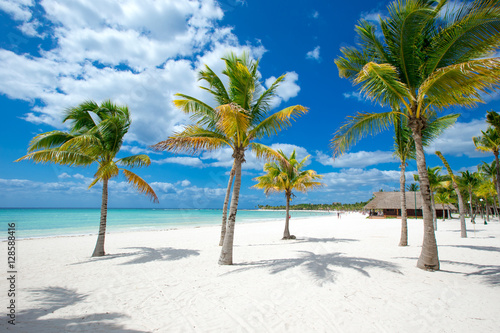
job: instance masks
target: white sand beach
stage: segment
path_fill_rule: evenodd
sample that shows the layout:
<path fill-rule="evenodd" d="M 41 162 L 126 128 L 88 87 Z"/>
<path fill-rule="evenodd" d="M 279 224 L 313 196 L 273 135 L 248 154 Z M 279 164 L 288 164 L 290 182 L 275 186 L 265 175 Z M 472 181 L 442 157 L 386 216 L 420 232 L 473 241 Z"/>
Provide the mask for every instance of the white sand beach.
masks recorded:
<path fill-rule="evenodd" d="M 218 245 L 219 227 L 190 228 L 174 230 L 108 234 L 106 241 L 107 257 L 90 258 L 96 239 L 96 235 L 22 240 L 17 241 L 17 314 L 15 327 L 7 323 L 6 297 L 2 296 L 3 315 L 0 329 L 16 332 L 311 332 L 496 332 L 500 326 L 500 223 L 494 220 L 487 225 L 477 223 L 475 235 L 469 222 L 469 239 L 460 238 L 459 219 L 440 221 L 437 234 L 442 271 L 428 272 L 415 268 L 422 240 L 422 221 L 409 220 L 409 247 L 399 247 L 400 219 L 370 220 L 359 214 L 349 214 L 338 220 L 336 216 L 291 220 L 291 231 L 298 239 L 281 241 L 284 222 L 267 222 L 236 225 L 233 266 L 219 266 L 217 262 L 220 250 Z M 4 296 L 9 282 L 2 277 L 0 287 Z M 7 242 L 1 242 L 1 252 L 6 253 Z"/>

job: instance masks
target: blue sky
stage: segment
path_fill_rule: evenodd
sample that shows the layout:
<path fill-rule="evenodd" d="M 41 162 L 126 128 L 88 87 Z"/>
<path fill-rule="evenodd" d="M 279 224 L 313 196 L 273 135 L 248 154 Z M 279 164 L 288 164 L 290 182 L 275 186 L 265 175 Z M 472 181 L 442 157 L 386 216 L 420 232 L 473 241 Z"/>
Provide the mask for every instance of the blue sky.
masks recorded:
<path fill-rule="evenodd" d="M 0 207 L 100 207 L 100 188 L 87 189 L 96 167 L 74 168 L 13 161 L 25 154 L 31 138 L 39 133 L 63 128 L 61 117 L 63 111 L 88 99 L 100 102 L 106 99 L 129 106 L 134 121 L 122 149 L 123 156 L 146 152 L 152 160 L 150 167 L 134 170 L 152 185 L 160 200 L 160 204 L 150 203 L 147 198 L 138 194 L 121 178 L 114 179 L 110 186 L 109 207 L 166 208 L 221 208 L 231 163 L 231 153 L 228 149 L 194 156 L 154 152 L 147 147 L 162 140 L 190 121 L 171 102 L 174 93 L 183 93 L 211 101 L 210 97 L 197 87 L 196 74 L 205 63 L 218 72 L 223 68 L 220 58 L 230 51 L 239 53 L 245 50 L 260 60 L 260 72 L 265 85 L 285 72 L 288 76 L 278 91 L 275 110 L 297 104 L 309 107 L 309 113 L 298 120 L 291 128 L 261 142 L 286 152 L 296 149 L 300 158 L 310 154 L 308 167 L 324 175 L 325 187 L 305 194 L 298 193 L 293 203 L 319 203 L 367 201 L 379 189 L 390 190 L 399 188 L 399 164 L 392 156 L 392 131 L 364 139 L 346 154 L 334 161 L 329 144 L 332 136 L 347 116 L 359 111 L 370 112 L 383 110 L 363 98 L 348 80 L 339 78 L 334 61 L 341 47 L 355 44 L 354 26 L 360 18 L 373 20 L 384 14 L 388 1 L 359 1 L 337 2 L 315 1 L 168 0 L 158 1 L 130 0 L 121 1 L 53 0 L 0 0 L 0 105 L 2 116 L 0 175 Z M 488 96 L 488 103 L 473 109 L 456 109 L 446 111 L 462 113 L 458 123 L 427 149 L 429 166 L 441 165 L 439 159 L 432 154 L 440 149 L 456 171 L 474 169 L 482 161 L 492 162 L 493 156 L 475 151 L 471 138 L 487 128 L 484 118 L 487 110 L 500 111 L 498 96 Z M 253 208 L 258 204 L 284 204 L 284 195 L 278 194 L 267 197 L 260 191 L 252 188 L 254 177 L 262 175 L 263 162 L 248 154 L 243 170 L 243 184 L 240 197 L 240 208 Z M 410 182 L 416 169 L 416 162 L 409 163 L 407 178 Z"/>

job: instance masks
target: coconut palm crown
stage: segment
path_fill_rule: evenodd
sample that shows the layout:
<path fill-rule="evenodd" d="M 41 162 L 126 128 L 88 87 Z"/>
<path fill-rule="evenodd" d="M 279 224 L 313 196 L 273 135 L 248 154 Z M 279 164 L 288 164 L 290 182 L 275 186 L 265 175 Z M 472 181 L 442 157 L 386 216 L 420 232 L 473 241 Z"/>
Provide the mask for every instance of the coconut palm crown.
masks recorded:
<path fill-rule="evenodd" d="M 255 140 L 275 134 L 291 125 L 291 121 L 304 114 L 309 110 L 298 104 L 270 114 L 276 95 L 276 89 L 284 79 L 285 75 L 280 76 L 265 90 L 261 83 L 258 68 L 259 61 L 252 60 L 246 53 L 239 57 L 232 53 L 222 59 L 225 63 L 225 68 L 222 73 L 229 80 L 227 89 L 220 77 L 208 66 L 199 72 L 199 80 L 207 85 L 201 87 L 212 95 L 217 106 L 213 107 L 209 104 L 193 97 L 182 94 L 175 94 L 182 99 L 174 100 L 174 104 L 182 111 L 190 115 L 194 124 L 187 126 L 184 130 L 175 133 L 167 139 L 156 144 L 153 148 L 175 152 L 185 152 L 194 154 L 205 150 L 209 151 L 227 147 L 232 150 L 234 178 L 234 184 L 225 235 L 219 260 L 219 265 L 232 265 L 232 256 L 234 228 L 241 184 L 241 171 L 242 165 L 245 161 L 245 154 L 248 149 L 254 152 L 258 158 L 277 159 L 282 157 L 273 150 Z"/>
<path fill-rule="evenodd" d="M 368 133 L 377 133 L 391 125 L 393 112 L 398 112 L 407 118 L 415 142 L 417 166 L 420 178 L 423 202 L 424 236 L 422 251 L 416 266 L 423 269 L 436 270 L 440 268 L 432 220 L 430 190 L 422 141 L 422 131 L 427 125 L 430 114 L 448 107 L 457 106 L 473 107 L 479 102 L 484 102 L 484 95 L 497 89 L 500 81 L 500 58 L 492 56 L 500 45 L 500 3 L 495 0 L 478 0 L 454 5 L 446 0 L 399 0 L 389 4 L 387 17 L 379 20 L 382 35 L 378 34 L 374 25 L 362 19 L 356 27 L 359 40 L 359 47 L 346 47 L 341 49 L 342 56 L 335 60 L 340 76 L 352 80 L 365 96 L 382 105 L 401 110 L 378 113 L 360 113 L 350 118 L 335 134 L 332 144 L 336 155 L 340 154 Z"/>
<path fill-rule="evenodd" d="M 289 157 L 282 151 L 278 149 L 278 153 L 284 158 L 279 162 L 272 162 L 266 163 L 264 167 L 265 175 L 254 178 L 258 183 L 252 187 L 265 190 L 266 195 L 278 192 L 284 192 L 286 199 L 286 213 L 284 234 L 283 239 L 295 238 L 290 235 L 289 228 L 289 217 L 290 200 L 294 195 L 293 191 L 305 192 L 317 187 L 324 186 L 319 180 L 324 177 L 318 174 L 313 170 L 302 170 L 309 156 L 307 156 L 299 162 L 297 158 L 295 149 Z"/>
<path fill-rule="evenodd" d="M 31 160 L 37 163 L 53 163 L 71 166 L 88 166 L 95 163 L 99 166 L 94 175 L 94 179 L 89 188 L 101 181 L 103 185 L 101 209 L 101 219 L 97 243 L 92 256 L 105 256 L 104 246 L 107 216 L 108 182 L 111 178 L 118 176 L 121 171 L 132 186 L 155 202 L 158 202 L 158 198 L 149 184 L 136 174 L 124 168 L 142 167 L 151 164 L 148 155 L 141 154 L 117 159 L 116 157 L 119 152 L 131 124 L 130 114 L 127 106 L 117 106 L 108 100 L 99 105 L 93 101 L 87 101 L 77 106 L 66 110 L 63 122 L 70 121 L 70 132 L 56 130 L 35 136 L 30 143 L 27 155 L 20 158 L 15 162 L 23 160 Z"/>

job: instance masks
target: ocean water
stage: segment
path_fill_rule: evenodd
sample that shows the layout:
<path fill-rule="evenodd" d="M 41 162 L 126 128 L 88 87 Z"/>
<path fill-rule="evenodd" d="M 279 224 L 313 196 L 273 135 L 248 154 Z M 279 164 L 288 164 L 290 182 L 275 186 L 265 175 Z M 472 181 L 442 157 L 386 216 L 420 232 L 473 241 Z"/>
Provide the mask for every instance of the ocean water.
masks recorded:
<path fill-rule="evenodd" d="M 44 237 L 66 235 L 97 234 L 100 220 L 100 209 L 0 209 L 0 221 L 3 230 L 0 234 L 0 240 L 5 240 L 7 236 L 7 223 L 16 223 L 16 238 L 23 238 Z M 107 232 L 118 232 L 140 230 L 155 230 L 212 225 L 217 225 L 221 224 L 222 210 L 212 209 L 204 209 L 200 210 L 186 209 L 108 209 L 107 224 Z M 238 210 L 236 223 L 247 223 L 270 220 L 283 220 L 286 212 L 280 211 Z M 304 218 L 327 214 L 327 212 L 315 212 L 293 211 L 290 216 L 297 218 Z"/>

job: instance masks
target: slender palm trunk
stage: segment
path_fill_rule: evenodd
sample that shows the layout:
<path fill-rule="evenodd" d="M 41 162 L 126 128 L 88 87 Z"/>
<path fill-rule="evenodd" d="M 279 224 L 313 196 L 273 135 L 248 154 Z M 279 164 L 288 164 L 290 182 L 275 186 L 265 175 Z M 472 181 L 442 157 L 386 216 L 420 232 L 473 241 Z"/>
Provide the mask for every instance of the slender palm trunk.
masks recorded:
<path fill-rule="evenodd" d="M 430 192 L 430 185 L 428 176 L 424 150 L 422 142 L 422 130 L 424 123 L 419 119 L 410 119 L 409 123 L 415 143 L 417 168 L 419 173 L 422 201 L 424 232 L 423 243 L 421 253 L 417 263 L 417 267 L 426 270 L 439 270 L 440 266 L 437 246 L 432 218 L 432 208 Z"/>
<path fill-rule="evenodd" d="M 459 212 L 460 218 L 461 234 L 461 238 L 467 238 L 467 233 L 465 219 L 465 208 L 462 195 L 458 186 L 456 183 L 453 183 L 453 187 L 457 195 L 458 199 Z"/>
<path fill-rule="evenodd" d="M 401 204 L 401 234 L 400 239 L 399 246 L 407 246 L 408 244 L 407 218 L 406 196 L 405 187 L 405 174 L 406 162 L 402 161 L 401 165 L 400 178 L 400 182 Z"/>
<path fill-rule="evenodd" d="M 231 190 L 231 189 L 234 177 L 235 170 L 234 169 L 234 163 L 230 172 L 230 175 L 227 188 L 226 193 L 225 199 L 223 207 L 223 213 L 222 217 L 221 234 L 220 239 L 219 246 L 222 246 L 223 244 L 226 231 L 227 217 L 227 211 Z"/>
<path fill-rule="evenodd" d="M 469 205 L 470 213 L 471 223 L 475 223 L 475 214 L 473 210 L 472 204 L 473 204 L 472 194 L 472 190 L 470 188 L 469 190 Z"/>
<path fill-rule="evenodd" d="M 289 221 L 290 215 L 289 217 L 290 201 L 291 193 L 288 192 L 288 191 L 285 193 L 286 197 L 286 210 L 285 227 L 283 237 L 282 239 L 285 240 L 290 239 L 289 225 Z"/>
<path fill-rule="evenodd" d="M 226 231 L 221 251 L 220 257 L 218 261 L 219 265 L 233 265 L 233 250 L 234 230 L 238 204 L 239 198 L 239 194 L 241 186 L 241 166 L 244 161 L 244 150 L 236 150 L 233 155 L 234 159 L 234 166 L 235 170 L 234 181 L 234 186 L 231 200 L 230 209 L 229 215 L 226 227 Z"/>
<path fill-rule="evenodd" d="M 500 206 L 500 168 L 499 155 L 499 151 L 495 151 L 492 153 L 494 153 L 496 165 L 496 179 L 495 184 L 496 182 L 497 195 L 498 201 Z M 500 219 L 500 214 L 499 216 L 499 221 Z"/>
<path fill-rule="evenodd" d="M 430 193 L 431 197 L 432 215 L 434 227 L 434 230 L 437 230 L 437 219 L 436 208 L 433 191 L 432 192 L 432 189 Z"/>
<path fill-rule="evenodd" d="M 485 208 L 486 206 L 485 211 L 486 218 L 485 223 L 486 225 L 486 222 L 490 222 L 490 208 L 488 200 L 486 198 Z"/>
<path fill-rule="evenodd" d="M 103 179 L 102 199 L 101 208 L 100 224 L 99 229 L 98 237 L 94 251 L 92 257 L 104 256 L 105 252 L 104 248 L 106 228 L 107 216 L 108 189 L 108 179 Z"/>

